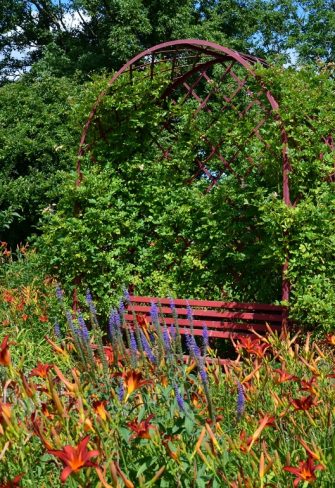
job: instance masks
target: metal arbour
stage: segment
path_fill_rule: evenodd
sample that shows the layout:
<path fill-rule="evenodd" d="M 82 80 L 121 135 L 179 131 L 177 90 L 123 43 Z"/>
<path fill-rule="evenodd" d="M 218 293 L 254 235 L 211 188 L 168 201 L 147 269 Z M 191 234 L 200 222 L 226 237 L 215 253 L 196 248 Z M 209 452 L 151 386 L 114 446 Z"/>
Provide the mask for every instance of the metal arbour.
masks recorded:
<path fill-rule="evenodd" d="M 77 165 L 78 186 L 82 179 L 81 163 L 83 155 L 87 154 L 95 161 L 94 147 L 98 140 L 89 138 L 90 128 L 94 127 L 98 137 L 108 143 L 108 137 L 117 127 L 104 127 L 99 110 L 107 96 L 120 88 L 118 81 L 133 85 L 141 79 L 153 79 L 164 70 L 168 80 L 157 101 L 157 105 L 167 98 L 173 104 L 177 101 L 190 104 L 194 121 L 203 113 L 207 113 L 209 122 L 206 128 L 201 127 L 201 145 L 194 148 L 193 162 L 195 167 L 193 179 L 203 177 L 208 181 L 207 191 L 211 190 L 225 174 L 232 173 L 242 181 L 250 172 L 259 168 L 261 159 L 265 153 L 277 161 L 281 158 L 282 170 L 282 198 L 286 205 L 291 206 L 289 182 L 290 166 L 287 149 L 287 135 L 279 113 L 278 103 L 255 71 L 256 64 L 266 65 L 265 61 L 259 58 L 237 52 L 212 42 L 193 39 L 187 39 L 162 43 L 144 51 L 131 59 L 111 78 L 107 88 L 100 93 L 93 107 L 82 132 Z M 167 116 L 165 122 L 152 136 L 161 158 L 169 159 L 173 151 L 173 147 L 175 127 Z M 213 132 L 213 126 L 224 116 L 230 117 L 231 130 L 220 136 L 220 128 Z M 289 297 L 289 284 L 286 278 L 288 263 L 288 256 L 283 267 L 282 299 L 287 301 Z M 244 123 L 248 130 L 238 141 L 233 140 L 235 127 Z M 275 150 L 267 140 L 267 130 L 277 131 L 278 143 Z M 259 149 L 254 153 L 249 149 L 251 142 Z M 116 129 L 122 134 L 122 122 Z M 163 144 L 168 138 L 169 144 Z M 164 137 L 164 133 L 168 134 L 169 138 Z"/>

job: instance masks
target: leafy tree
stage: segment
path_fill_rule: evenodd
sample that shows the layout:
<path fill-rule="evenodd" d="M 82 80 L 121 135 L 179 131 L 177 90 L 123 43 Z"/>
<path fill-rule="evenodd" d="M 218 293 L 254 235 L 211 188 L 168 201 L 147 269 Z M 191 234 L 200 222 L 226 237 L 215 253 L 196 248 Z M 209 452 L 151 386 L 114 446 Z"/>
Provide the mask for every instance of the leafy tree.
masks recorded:
<path fill-rule="evenodd" d="M 194 37 L 213 40 L 239 50 L 251 52 L 261 56 L 282 55 L 300 56 L 304 60 L 314 61 L 319 58 L 328 61 L 334 58 L 334 0 L 278 0 L 271 2 L 264 0 L 208 0 L 202 1 L 184 0 L 162 1 L 152 0 L 71 0 L 67 1 L 39 0 L 3 0 L 0 16 L 0 80 L 4 83 L 35 67 L 32 73 L 39 74 L 38 60 L 43 59 L 43 70 L 47 64 L 49 72 L 57 76 L 69 75 L 79 72 L 85 77 L 91 72 L 104 69 L 111 70 L 119 68 L 125 61 L 142 50 L 158 43 L 173 39 Z"/>

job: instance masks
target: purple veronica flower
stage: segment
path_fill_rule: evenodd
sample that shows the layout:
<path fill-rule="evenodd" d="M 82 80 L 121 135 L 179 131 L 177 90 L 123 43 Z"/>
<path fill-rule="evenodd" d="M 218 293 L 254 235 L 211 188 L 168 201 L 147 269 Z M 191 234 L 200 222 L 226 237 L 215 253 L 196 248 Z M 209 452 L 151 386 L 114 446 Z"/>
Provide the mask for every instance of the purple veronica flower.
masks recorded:
<path fill-rule="evenodd" d="M 245 402 L 244 389 L 241 383 L 238 382 L 237 385 L 238 392 L 237 401 L 237 416 L 239 420 L 243 414 L 245 407 Z"/>
<path fill-rule="evenodd" d="M 130 295 L 127 289 L 125 287 L 123 290 L 123 298 L 126 303 L 129 303 L 131 299 Z"/>
<path fill-rule="evenodd" d="M 77 334 L 77 331 L 75 327 L 73 322 L 71 313 L 68 311 L 66 311 L 66 315 L 67 321 L 72 332 L 72 333 Z"/>
<path fill-rule="evenodd" d="M 204 350 L 204 353 L 206 353 L 206 351 L 209 345 L 209 339 L 208 330 L 206 325 L 204 322 L 203 327 L 202 334 Z"/>
<path fill-rule="evenodd" d="M 78 331 L 84 341 L 88 342 L 89 340 L 89 333 L 87 327 L 83 318 L 81 314 L 79 312 L 78 317 L 78 322 L 80 327 L 79 331 Z"/>
<path fill-rule="evenodd" d="M 91 293 L 89 289 L 87 289 L 86 294 L 86 302 L 89 307 L 90 311 L 94 317 L 95 315 L 96 317 L 96 310 Z"/>
<path fill-rule="evenodd" d="M 152 322 L 157 323 L 159 322 L 159 311 L 157 305 L 153 302 L 152 301 L 150 310 L 150 314 L 152 321 Z"/>
<path fill-rule="evenodd" d="M 176 312 L 176 307 L 174 301 L 172 297 L 169 298 L 170 306 L 171 310 L 174 315 Z"/>
<path fill-rule="evenodd" d="M 186 337 L 186 344 L 190 354 L 192 356 L 199 361 L 201 361 L 202 360 L 201 353 L 200 349 L 195 340 L 194 337 L 189 334 Z"/>
<path fill-rule="evenodd" d="M 147 355 L 148 359 L 153 363 L 157 362 L 156 361 L 156 359 L 146 338 L 142 331 L 141 332 L 141 337 L 142 345 L 144 350 Z"/>
<path fill-rule="evenodd" d="M 124 384 L 122 378 L 121 380 L 120 378 L 119 383 L 117 390 L 118 398 L 120 402 L 122 402 L 125 394 Z"/>
<path fill-rule="evenodd" d="M 109 331 L 110 337 L 113 337 L 118 333 L 121 323 L 120 317 L 117 311 L 118 310 L 112 309 L 110 313 L 109 320 Z"/>
<path fill-rule="evenodd" d="M 187 318 L 191 324 L 193 321 L 193 314 L 192 309 L 189 304 L 187 301 Z"/>
<path fill-rule="evenodd" d="M 173 324 L 172 324 L 170 328 L 170 335 L 173 340 L 176 338 L 176 330 Z"/>
<path fill-rule="evenodd" d="M 119 314 L 122 317 L 125 312 L 125 308 L 122 298 L 119 303 L 119 308 L 118 306 Z"/>
<path fill-rule="evenodd" d="M 64 293 L 62 289 L 61 289 L 59 285 L 57 285 L 56 290 L 56 296 L 60 303 L 61 301 L 62 303 Z"/>
<path fill-rule="evenodd" d="M 177 384 L 174 384 L 174 387 L 176 398 L 177 403 L 180 410 L 184 412 L 185 410 L 185 403 L 183 398 L 178 388 Z"/>
<path fill-rule="evenodd" d="M 54 325 L 54 332 L 57 338 L 61 339 L 62 337 L 62 336 L 59 324 L 56 322 Z"/>
<path fill-rule="evenodd" d="M 199 372 L 201 379 L 204 384 L 207 384 L 208 382 L 208 378 L 207 373 L 203 364 L 201 364 L 199 368 Z"/>
<path fill-rule="evenodd" d="M 132 353 L 136 354 L 137 352 L 137 345 L 136 341 L 135 336 L 132 330 L 130 332 L 130 346 Z"/>

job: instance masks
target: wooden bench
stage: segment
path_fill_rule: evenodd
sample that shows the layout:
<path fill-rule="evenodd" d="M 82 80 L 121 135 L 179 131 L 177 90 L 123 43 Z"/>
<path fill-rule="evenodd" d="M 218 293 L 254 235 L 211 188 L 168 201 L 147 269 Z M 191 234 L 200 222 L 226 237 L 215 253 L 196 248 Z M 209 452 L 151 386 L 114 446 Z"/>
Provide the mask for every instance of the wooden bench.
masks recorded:
<path fill-rule="evenodd" d="M 206 323 L 209 338 L 228 339 L 235 339 L 250 334 L 252 329 L 261 334 L 267 332 L 267 324 L 275 331 L 279 332 L 286 317 L 286 308 L 281 306 L 262 304 L 229 302 L 197 300 L 174 299 L 175 313 L 177 317 L 180 333 L 184 335 L 190 333 L 191 329 L 191 323 L 188 317 L 188 311 L 187 306 L 190 306 L 192 310 L 193 334 L 200 337 L 203 333 L 203 327 Z M 175 319 L 169 298 L 163 298 L 139 296 L 131 296 L 128 308 L 124 317 L 127 322 L 131 327 L 134 322 L 134 314 L 145 318 L 147 322 L 152 323 L 150 312 L 152 303 L 159 305 L 160 310 L 164 317 L 164 321 L 168 328 L 175 324 Z M 159 317 L 160 322 L 163 327 L 163 319 Z"/>

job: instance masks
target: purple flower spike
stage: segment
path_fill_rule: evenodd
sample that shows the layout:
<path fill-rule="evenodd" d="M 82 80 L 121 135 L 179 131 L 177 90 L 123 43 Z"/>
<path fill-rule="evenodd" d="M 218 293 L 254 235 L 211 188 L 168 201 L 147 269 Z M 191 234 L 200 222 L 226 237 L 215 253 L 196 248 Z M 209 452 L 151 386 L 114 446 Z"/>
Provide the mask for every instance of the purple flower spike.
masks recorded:
<path fill-rule="evenodd" d="M 126 303 L 129 303 L 131 299 L 130 295 L 127 289 L 125 287 L 123 290 L 123 298 Z"/>
<path fill-rule="evenodd" d="M 148 358 L 152 363 L 156 363 L 156 359 L 146 338 L 143 332 L 141 330 L 141 339 L 143 348 Z"/>
<path fill-rule="evenodd" d="M 238 392 L 237 403 L 237 417 L 239 420 L 242 416 L 245 408 L 245 402 L 244 389 L 241 383 L 238 382 L 237 385 Z"/>
<path fill-rule="evenodd" d="M 131 329 L 130 334 L 130 346 L 132 353 L 136 354 L 137 352 L 137 345 L 135 337 L 133 332 Z"/>
<path fill-rule="evenodd" d="M 193 314 L 192 309 L 189 304 L 187 301 L 187 318 L 191 324 L 193 321 Z"/>
<path fill-rule="evenodd" d="M 78 317 L 78 321 L 80 328 L 80 330 L 78 331 L 84 341 L 88 342 L 89 340 L 89 333 L 87 327 L 83 318 L 81 314 L 79 312 Z"/>
<path fill-rule="evenodd" d="M 150 314 L 151 318 L 154 323 L 158 323 L 159 321 L 159 311 L 157 305 L 153 302 L 151 303 Z"/>
<path fill-rule="evenodd" d="M 177 403 L 180 410 L 184 412 L 185 410 L 185 403 L 183 398 L 179 390 L 177 385 L 175 384 L 174 383 L 174 387 L 176 398 Z"/>
<path fill-rule="evenodd" d="M 176 313 L 176 307 L 174 301 L 172 297 L 169 298 L 170 306 L 172 313 Z"/>
<path fill-rule="evenodd" d="M 118 398 L 120 402 L 122 402 L 124 398 L 125 393 L 124 384 L 122 379 L 120 379 L 118 388 L 117 389 Z"/>
<path fill-rule="evenodd" d="M 90 311 L 92 314 L 92 315 L 96 316 L 96 310 L 91 293 L 89 289 L 87 289 L 86 294 L 86 302 L 89 307 Z"/>
<path fill-rule="evenodd" d="M 203 339 L 204 353 L 205 353 L 209 346 L 209 336 L 207 327 L 205 323 L 203 325 L 202 337 Z"/>
<path fill-rule="evenodd" d="M 57 338 L 60 339 L 62 338 L 62 336 L 59 324 L 56 322 L 54 325 L 54 332 Z"/>
<path fill-rule="evenodd" d="M 56 290 L 56 296 L 59 302 L 62 302 L 63 301 L 63 297 L 64 293 L 62 289 L 61 289 L 59 285 L 57 285 Z"/>
<path fill-rule="evenodd" d="M 123 301 L 124 300 L 120 300 L 118 309 L 119 311 L 119 315 L 122 317 L 125 312 L 125 307 Z"/>

